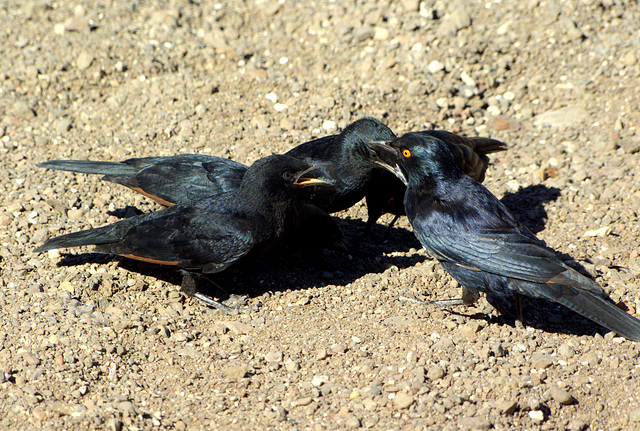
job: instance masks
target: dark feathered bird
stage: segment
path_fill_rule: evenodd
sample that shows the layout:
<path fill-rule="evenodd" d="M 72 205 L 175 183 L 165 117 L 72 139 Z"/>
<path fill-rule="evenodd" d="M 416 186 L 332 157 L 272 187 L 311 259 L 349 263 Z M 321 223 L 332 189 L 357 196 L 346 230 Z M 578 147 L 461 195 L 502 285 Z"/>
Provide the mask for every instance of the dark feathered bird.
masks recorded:
<path fill-rule="evenodd" d="M 364 197 L 367 203 L 368 215 L 366 232 L 370 230 L 379 218 L 386 213 L 391 213 L 396 216 L 389 226 L 400 216 L 405 214 L 403 202 L 406 186 L 393 175 L 382 169 L 370 159 L 367 143 L 374 141 L 386 141 L 396 138 L 395 134 L 385 125 L 377 119 L 367 117 L 350 124 L 341 134 L 321 138 L 300 145 L 285 153 L 311 163 L 327 163 L 333 166 L 334 187 L 322 188 L 313 199 L 314 204 L 330 213 L 348 209 Z M 489 161 L 487 154 L 506 149 L 505 143 L 487 138 L 467 138 L 444 131 L 432 130 L 417 133 L 438 137 L 446 142 L 456 157 L 456 161 L 463 171 L 477 180 L 482 182 Z"/>
<path fill-rule="evenodd" d="M 128 187 L 166 206 L 178 204 L 185 205 L 192 205 L 210 197 L 232 191 L 238 188 L 247 169 L 243 164 L 221 157 L 193 154 L 185 154 L 166 157 L 133 158 L 118 162 L 89 161 L 79 160 L 56 160 L 39 163 L 37 167 L 89 174 L 103 175 L 102 179 Z"/>
<path fill-rule="evenodd" d="M 239 186 L 233 191 L 204 199 L 190 205 L 175 205 L 157 212 L 132 217 L 98 228 L 67 234 L 50 239 L 34 251 L 41 252 L 58 248 L 95 245 L 97 251 L 149 262 L 173 266 L 184 271 L 183 287 L 189 292 L 194 290 L 194 274 L 221 272 L 253 250 L 261 250 L 274 240 L 283 236 L 300 217 L 299 212 L 305 206 L 300 204 L 308 200 L 307 187 L 311 185 L 328 184 L 326 180 L 315 177 L 321 170 L 311 172 L 314 168 L 307 163 L 289 156 L 275 155 L 256 161 L 245 173 Z"/>
<path fill-rule="evenodd" d="M 409 220 L 419 241 L 463 287 L 463 300 L 467 303 L 475 301 L 479 292 L 484 292 L 490 303 L 497 307 L 519 295 L 545 299 L 561 304 L 574 311 L 631 340 L 640 341 L 640 321 L 614 305 L 599 285 L 563 263 L 556 254 L 517 221 L 502 203 L 482 185 L 463 173 L 447 144 L 436 138 L 422 134 L 409 133 L 385 145 L 372 144 L 372 158 L 402 178 L 409 185 L 404 201 Z"/>
<path fill-rule="evenodd" d="M 37 167 L 81 173 L 102 175 L 103 180 L 123 185 L 144 195 L 165 206 L 179 205 L 188 206 L 198 206 L 202 202 L 221 195 L 233 192 L 239 188 L 248 166 L 229 159 L 213 156 L 194 154 L 185 154 L 176 156 L 160 157 L 133 158 L 118 162 L 89 161 L 81 160 L 56 160 L 39 163 Z M 305 243 L 321 247 L 332 247 L 344 248 L 342 241 L 342 233 L 331 217 L 309 202 L 305 202 L 299 218 L 292 223 L 291 238 L 301 238 Z"/>

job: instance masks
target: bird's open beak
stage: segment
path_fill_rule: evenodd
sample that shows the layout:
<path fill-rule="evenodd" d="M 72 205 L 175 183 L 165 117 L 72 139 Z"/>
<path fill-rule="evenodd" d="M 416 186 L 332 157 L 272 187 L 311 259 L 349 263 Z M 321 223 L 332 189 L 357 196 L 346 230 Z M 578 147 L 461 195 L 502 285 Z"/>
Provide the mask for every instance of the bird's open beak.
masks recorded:
<path fill-rule="evenodd" d="M 406 177 L 398 163 L 398 152 L 393 148 L 388 145 L 388 142 L 378 141 L 373 141 L 366 144 L 369 150 L 369 155 L 372 161 L 386 169 L 398 177 L 406 185 L 408 182 Z"/>
<path fill-rule="evenodd" d="M 330 175 L 327 173 L 327 169 L 328 165 L 322 164 L 312 165 L 312 166 L 299 174 L 294 183 L 294 185 L 302 186 L 321 185 L 330 185 L 334 184 L 334 182 Z"/>

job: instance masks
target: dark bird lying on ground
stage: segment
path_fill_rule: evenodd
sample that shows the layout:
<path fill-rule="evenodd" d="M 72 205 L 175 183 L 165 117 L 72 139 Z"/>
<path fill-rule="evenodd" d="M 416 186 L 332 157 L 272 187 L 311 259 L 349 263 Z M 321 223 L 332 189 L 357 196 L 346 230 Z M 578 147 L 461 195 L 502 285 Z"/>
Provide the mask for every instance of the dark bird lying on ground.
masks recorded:
<path fill-rule="evenodd" d="M 408 186 L 404 201 L 409 220 L 419 241 L 463 287 L 463 300 L 448 301 L 449 305 L 474 303 L 481 292 L 485 293 L 489 302 L 502 312 L 501 304 L 513 303 L 515 296 L 517 313 L 520 320 L 519 295 L 546 299 L 558 303 L 631 340 L 640 341 L 640 321 L 614 305 L 599 285 L 562 262 L 555 253 L 516 220 L 503 204 L 486 188 L 462 172 L 448 145 L 432 136 L 416 133 L 410 133 L 386 144 L 374 143 L 370 145 L 372 158 L 402 179 Z"/>
<path fill-rule="evenodd" d="M 81 173 L 102 175 L 103 180 L 126 186 L 165 206 L 181 205 L 186 206 L 198 205 L 203 201 L 238 190 L 247 169 L 246 165 L 222 157 L 194 154 L 185 154 L 176 156 L 135 158 L 117 162 L 74 160 L 56 160 L 39 163 L 37 167 Z M 300 238 L 308 245 L 332 248 L 344 248 L 341 231 L 329 215 L 310 203 L 303 203 L 304 207 L 300 212 L 300 218 L 295 221 L 291 234 L 291 238 Z"/>
<path fill-rule="evenodd" d="M 103 180 L 126 186 L 166 206 L 179 205 L 194 205 L 206 198 L 237 190 L 248 167 L 240 163 L 221 157 L 193 154 L 185 154 L 166 157 L 152 157 L 127 159 L 122 162 L 87 161 L 79 160 L 56 160 L 39 163 L 37 167 L 82 173 L 103 175 Z"/>
<path fill-rule="evenodd" d="M 322 170 L 303 161 L 284 155 L 274 155 L 256 161 L 245 173 L 239 186 L 235 190 L 204 199 L 189 205 L 175 205 L 157 212 L 144 214 L 126 219 L 98 228 L 67 234 L 50 239 L 34 251 L 39 252 L 60 248 L 91 245 L 95 245 L 98 252 L 108 253 L 148 262 L 174 266 L 183 271 L 183 289 L 212 306 L 220 308 L 220 304 L 195 292 L 197 277 L 202 273 L 216 273 L 222 271 L 251 252 L 260 252 L 286 233 L 299 218 L 309 198 L 309 185 L 330 185 L 327 179 L 317 177 Z"/>
<path fill-rule="evenodd" d="M 368 157 L 367 142 L 393 140 L 396 136 L 388 127 L 376 119 L 366 117 L 351 123 L 342 133 L 328 136 L 304 143 L 285 153 L 311 164 L 328 164 L 332 166 L 329 173 L 333 178 L 334 185 L 330 187 L 323 186 L 316 191 L 311 202 L 325 212 L 332 213 L 348 209 L 365 197 L 369 213 L 365 233 L 370 231 L 383 213 L 391 213 L 396 216 L 387 229 L 391 227 L 398 217 L 405 214 L 403 202 L 406 186 L 394 176 L 371 161 Z M 52 169 L 102 175 L 104 180 L 124 185 L 166 206 L 177 204 L 191 205 L 210 197 L 233 190 L 238 187 L 247 168 L 244 164 L 214 156 L 187 154 L 167 157 L 153 157 L 129 159 L 122 162 L 107 162 L 72 160 L 57 160 L 40 163 L 36 166 Z M 444 131 L 433 130 L 420 133 L 437 137 L 448 144 L 462 170 L 476 180 L 482 181 L 489 162 L 487 154 L 505 150 L 505 143 L 487 138 L 466 138 Z M 330 221 L 314 215 L 315 219 L 322 221 L 328 231 L 337 229 Z"/>

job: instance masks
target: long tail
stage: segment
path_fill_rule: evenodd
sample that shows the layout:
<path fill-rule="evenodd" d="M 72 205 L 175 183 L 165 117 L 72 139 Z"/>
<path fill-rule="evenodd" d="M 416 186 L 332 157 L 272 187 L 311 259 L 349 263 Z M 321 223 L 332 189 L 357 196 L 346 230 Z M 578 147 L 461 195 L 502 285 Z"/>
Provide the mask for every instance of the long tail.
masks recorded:
<path fill-rule="evenodd" d="M 507 144 L 501 141 L 494 139 L 482 137 L 466 137 L 462 139 L 464 139 L 473 142 L 473 149 L 477 154 L 484 155 L 507 150 L 508 149 Z"/>
<path fill-rule="evenodd" d="M 563 272 L 556 278 L 564 281 L 558 284 L 555 279 L 543 284 L 512 280 L 510 284 L 519 293 L 534 297 L 541 297 L 560 304 L 620 335 L 634 341 L 640 341 L 640 320 L 622 310 L 613 304 L 600 287 L 596 283 L 572 270 Z"/>
<path fill-rule="evenodd" d="M 123 163 L 115 162 L 96 161 L 74 160 L 53 160 L 40 163 L 37 164 L 38 167 L 57 170 L 75 172 L 89 174 L 96 174 L 114 176 L 127 176 L 136 175 L 138 168 Z"/>
<path fill-rule="evenodd" d="M 507 150 L 507 144 L 501 141 L 495 139 L 483 137 L 466 137 L 442 130 L 427 130 L 419 132 L 436 138 L 446 143 L 467 147 L 480 156 Z"/>
<path fill-rule="evenodd" d="M 479 182 L 483 182 L 489 162 L 488 154 L 506 150 L 507 148 L 506 144 L 500 141 L 494 139 L 481 137 L 466 137 L 442 130 L 425 130 L 418 133 L 430 136 L 443 141 L 448 147 L 454 156 L 458 165 L 464 173 Z"/>
<path fill-rule="evenodd" d="M 48 240 L 42 245 L 33 250 L 38 253 L 54 249 L 82 246 L 111 244 L 122 240 L 123 235 L 130 227 L 129 218 L 121 221 L 101 227 L 71 233 L 55 237 Z"/>
<path fill-rule="evenodd" d="M 566 286 L 560 286 L 562 290 L 561 294 L 551 299 L 584 316 L 610 330 L 615 332 L 624 337 L 634 341 L 640 341 L 640 320 L 622 310 L 607 300 L 586 291 Z"/>

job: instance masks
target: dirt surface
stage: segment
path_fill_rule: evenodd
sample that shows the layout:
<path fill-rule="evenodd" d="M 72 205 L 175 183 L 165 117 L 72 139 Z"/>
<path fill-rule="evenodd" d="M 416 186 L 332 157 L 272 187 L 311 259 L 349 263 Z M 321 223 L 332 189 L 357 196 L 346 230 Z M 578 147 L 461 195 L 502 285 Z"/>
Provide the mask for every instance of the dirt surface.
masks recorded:
<path fill-rule="evenodd" d="M 0 149 L 2 168 L 0 172 L 0 429 L 191 429 L 506 429 L 640 429 L 640 345 L 615 336 L 557 305 L 525 301 L 525 328 L 501 317 L 483 300 L 475 308 L 429 308 L 415 301 L 459 296 L 460 288 L 420 247 L 403 217 L 386 242 L 377 239 L 391 216 L 385 216 L 369 241 L 361 239 L 366 209 L 363 203 L 335 216 L 349 243 L 369 253 L 351 255 L 283 247 L 251 267 L 238 268 L 216 279 L 229 293 L 248 296 L 244 312 L 228 316 L 181 294 L 178 277 L 166 269 L 79 250 L 34 254 L 33 248 L 50 236 L 105 224 L 123 216 L 161 208 L 136 193 L 93 177 L 37 169 L 36 162 L 59 158 L 110 160 L 185 152 L 224 156 L 246 163 L 341 129 L 361 116 L 376 116 L 398 133 L 431 128 L 494 137 L 508 143 L 509 150 L 494 157 L 485 184 L 569 263 L 585 267 L 616 301 L 623 301 L 634 314 L 639 309 L 640 117 L 640 16 L 637 1 L 494 1 L 304 2 L 261 0 L 223 3 L 175 0 L 78 2 L 9 0 L 0 5 Z M 232 304 L 236 299 L 214 289 L 208 293 Z"/>

